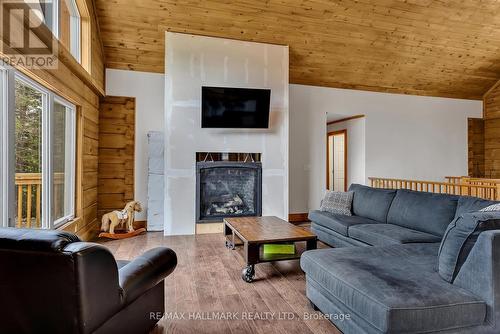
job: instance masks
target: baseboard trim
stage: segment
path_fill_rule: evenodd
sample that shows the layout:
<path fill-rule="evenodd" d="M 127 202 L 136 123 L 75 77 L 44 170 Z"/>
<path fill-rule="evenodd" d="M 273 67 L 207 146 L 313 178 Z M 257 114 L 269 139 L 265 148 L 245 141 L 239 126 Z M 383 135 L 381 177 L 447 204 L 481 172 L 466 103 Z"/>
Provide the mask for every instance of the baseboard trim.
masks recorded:
<path fill-rule="evenodd" d="M 308 217 L 308 213 L 290 213 L 289 216 L 289 222 L 295 224 L 299 223 L 308 222 L 309 221 Z"/>

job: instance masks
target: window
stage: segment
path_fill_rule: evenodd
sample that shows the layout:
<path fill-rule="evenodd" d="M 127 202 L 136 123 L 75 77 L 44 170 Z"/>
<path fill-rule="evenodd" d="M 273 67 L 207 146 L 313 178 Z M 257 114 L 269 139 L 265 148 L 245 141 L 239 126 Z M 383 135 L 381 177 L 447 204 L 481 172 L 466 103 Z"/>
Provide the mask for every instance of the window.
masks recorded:
<path fill-rule="evenodd" d="M 30 2 L 31 6 L 41 11 L 43 15 L 43 19 L 46 25 L 52 32 L 55 37 L 59 38 L 59 24 L 58 24 L 59 0 L 37 0 Z"/>
<path fill-rule="evenodd" d="M 15 199 L 16 226 L 21 227 L 42 227 L 42 216 L 45 212 L 42 207 L 42 188 L 44 192 L 48 188 L 43 185 L 43 175 L 42 170 L 46 170 L 42 164 L 45 159 L 46 151 L 42 142 L 43 138 L 42 118 L 47 113 L 48 95 L 28 80 L 20 76 L 16 76 L 15 81 L 15 119 L 14 138 L 15 180 L 16 192 Z"/>
<path fill-rule="evenodd" d="M 75 164 L 75 111 L 74 107 L 63 100 L 56 97 L 53 104 L 52 121 L 53 126 L 52 131 L 52 161 L 53 189 L 51 205 L 52 211 L 52 219 L 56 225 L 67 221 L 73 217 L 74 210 L 75 182 L 74 178 Z"/>
<path fill-rule="evenodd" d="M 41 14 L 46 25 L 52 32 L 54 36 L 60 40 L 62 44 L 66 47 L 77 61 L 81 64 L 81 27 L 82 25 L 80 12 L 78 8 L 76 0 L 39 0 L 32 3 L 33 7 L 40 10 Z"/>
<path fill-rule="evenodd" d="M 3 226 L 30 228 L 54 228 L 74 218 L 75 186 L 76 130 L 76 111 L 75 106 L 32 80 L 14 71 L 0 68 L 0 92 L 1 120 L 2 150 L 0 160 L 2 173 L 0 173 L 1 196 L 0 211 L 2 215 Z"/>
<path fill-rule="evenodd" d="M 81 22 L 80 15 L 76 1 L 77 0 L 60 0 L 59 13 L 59 28 L 60 34 L 59 38 L 61 42 L 65 46 L 79 63 L 81 62 L 81 32 L 80 34 L 81 26 Z"/>
<path fill-rule="evenodd" d="M 5 194 L 7 182 L 6 181 L 8 178 L 6 173 L 7 171 L 5 160 L 7 156 L 6 148 L 3 144 L 7 142 L 4 138 L 4 134 L 6 134 L 7 119 L 3 117 L 6 116 L 7 105 L 6 104 L 7 100 L 6 96 L 7 96 L 6 84 L 5 83 L 7 80 L 7 71 L 1 68 L 0 69 L 0 194 Z M 1 221 L 0 227 L 6 226 L 6 222 L 8 221 L 7 206 L 7 201 L 6 196 L 1 196 L 0 201 L 0 223 Z"/>

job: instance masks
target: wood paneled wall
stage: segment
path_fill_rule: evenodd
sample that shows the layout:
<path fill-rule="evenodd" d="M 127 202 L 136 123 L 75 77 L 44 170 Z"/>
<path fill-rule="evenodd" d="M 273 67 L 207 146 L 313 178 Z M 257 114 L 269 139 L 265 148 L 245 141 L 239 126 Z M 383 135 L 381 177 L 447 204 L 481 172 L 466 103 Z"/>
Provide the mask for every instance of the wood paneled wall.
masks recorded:
<path fill-rule="evenodd" d="M 100 107 L 99 132 L 98 205 L 98 217 L 100 218 L 105 213 L 110 211 L 123 209 L 126 203 L 134 199 L 134 154 L 135 132 L 135 98 L 106 96 L 101 102 Z"/>
<path fill-rule="evenodd" d="M 90 48 L 89 52 L 91 55 L 89 71 L 85 70 L 73 57 L 67 49 L 59 42 L 58 54 L 59 64 L 57 69 L 40 69 L 36 70 L 17 67 L 17 69 L 76 105 L 78 110 L 77 125 L 77 139 L 78 139 L 76 171 L 76 219 L 61 228 L 73 232 L 85 240 L 91 239 L 97 232 L 97 173 L 98 163 L 99 99 L 104 93 L 104 64 L 102 44 L 92 0 L 79 0 L 88 10 L 88 19 L 90 26 Z M 0 36 L 0 41 L 4 40 L 3 36 Z M 50 38 L 51 34 L 44 37 Z"/>
<path fill-rule="evenodd" d="M 484 97 L 484 145 L 485 157 L 484 161 L 485 167 L 485 177 L 490 178 L 500 178 L 500 85 L 498 84 L 490 90 Z"/>
<path fill-rule="evenodd" d="M 469 118 L 468 121 L 468 176 L 475 177 L 484 177 L 485 170 L 484 169 L 484 161 L 485 163 L 484 154 L 484 120 L 480 118 Z"/>
<path fill-rule="evenodd" d="M 165 31 L 186 33 L 284 45 L 290 46 L 290 82 L 297 84 L 437 96 L 480 99 L 486 90 L 493 85 L 500 74 L 498 49 L 500 45 L 500 26 L 498 22 L 499 2 L 495 0 L 472 1 L 392 0 L 362 1 L 353 0 L 335 1 L 306 1 L 302 0 L 268 1 L 235 0 L 229 1 L 211 0 L 174 1 L 170 0 L 96 0 L 108 67 L 121 69 L 156 72 L 165 72 Z"/>

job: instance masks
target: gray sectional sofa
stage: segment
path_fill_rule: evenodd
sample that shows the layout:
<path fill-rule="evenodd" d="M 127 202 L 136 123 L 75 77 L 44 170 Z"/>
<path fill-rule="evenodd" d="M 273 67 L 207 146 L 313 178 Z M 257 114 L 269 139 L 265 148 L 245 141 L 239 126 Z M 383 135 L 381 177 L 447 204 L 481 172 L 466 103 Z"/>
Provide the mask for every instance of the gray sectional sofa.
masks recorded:
<path fill-rule="evenodd" d="M 346 333 L 500 333 L 500 230 L 490 230 L 474 234 L 477 239 L 456 271 L 451 283 L 438 274 L 438 253 L 443 235 L 447 233 L 454 218 L 476 211 L 495 203 L 477 198 L 401 190 L 377 189 L 353 184 L 349 190 L 354 192 L 352 207 L 353 216 L 344 216 L 313 210 L 309 215 L 313 230 L 321 241 L 336 248 L 304 252 L 301 258 L 301 266 L 306 274 L 306 293 L 312 304 L 330 317 L 337 328 Z"/>

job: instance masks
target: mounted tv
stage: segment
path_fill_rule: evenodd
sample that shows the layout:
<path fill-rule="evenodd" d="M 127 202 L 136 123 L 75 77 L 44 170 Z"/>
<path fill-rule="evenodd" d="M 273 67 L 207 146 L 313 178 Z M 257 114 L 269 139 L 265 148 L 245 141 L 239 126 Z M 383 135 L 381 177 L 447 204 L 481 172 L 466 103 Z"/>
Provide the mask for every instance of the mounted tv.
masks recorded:
<path fill-rule="evenodd" d="M 229 88 L 225 87 L 202 87 L 202 128 L 269 128 L 270 99 L 271 89 L 266 89 Z"/>

